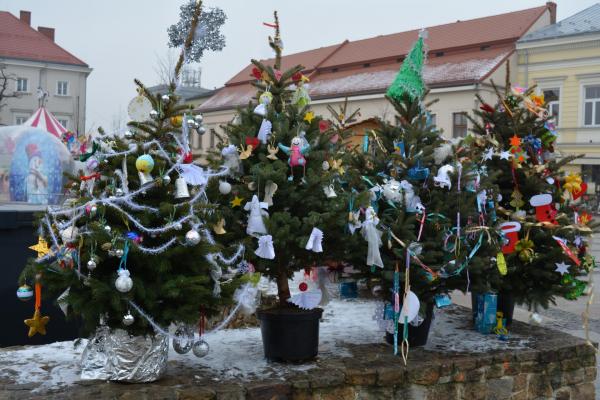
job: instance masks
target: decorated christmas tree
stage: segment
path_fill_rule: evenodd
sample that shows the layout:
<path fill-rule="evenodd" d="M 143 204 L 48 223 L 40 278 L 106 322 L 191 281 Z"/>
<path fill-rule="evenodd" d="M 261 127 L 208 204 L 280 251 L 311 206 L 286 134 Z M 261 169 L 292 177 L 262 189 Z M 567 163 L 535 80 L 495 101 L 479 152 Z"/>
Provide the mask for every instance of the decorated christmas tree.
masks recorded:
<path fill-rule="evenodd" d="M 136 80 L 139 95 L 130 103 L 129 113 L 132 120 L 125 136 L 101 135 L 95 139 L 92 151 L 80 157 L 80 176 L 72 176 L 66 192 L 67 201 L 60 207 L 50 207 L 39 223 L 38 258 L 27 265 L 21 276 L 20 298 L 26 299 L 34 296 L 29 283 L 35 286 L 35 312 L 33 317 L 25 321 L 31 336 L 51 326 L 41 307 L 42 298 L 58 298 L 58 304 L 68 317 L 77 317 L 82 321 L 82 335 L 97 333 L 84 353 L 83 376 L 118 380 L 143 381 L 157 379 L 166 364 L 167 328 L 172 324 L 180 326 L 173 345 L 182 354 L 192 349 L 197 356 L 205 356 L 209 347 L 202 337 L 194 340 L 194 325 L 219 311 L 220 306 L 231 302 L 233 283 L 221 285 L 221 265 L 232 264 L 242 252 L 241 248 L 229 251 L 230 257 L 224 256 L 209 227 L 214 224 L 216 205 L 207 202 L 205 188 L 210 179 L 226 174 L 226 167 L 216 171 L 205 170 L 193 163 L 189 143 L 194 127 L 200 128 L 201 119 L 192 117 L 189 106 L 177 105 L 176 82 L 171 83 L 169 93 L 152 95 L 143 84 Z M 93 368 L 94 353 L 105 352 L 103 371 Z M 200 3 L 194 13 L 194 26 L 199 21 Z M 133 367 L 131 371 L 123 371 L 127 362 Z M 141 343 L 133 343 L 135 337 L 140 337 Z M 103 363 L 96 357 L 97 369 Z M 93 346 L 101 342 L 102 350 Z M 179 76 L 180 63 L 174 75 Z"/>
<path fill-rule="evenodd" d="M 503 233 L 503 247 L 508 273 L 501 281 L 494 282 L 492 286 L 498 292 L 511 293 L 517 302 L 526 304 L 533 309 L 539 306 L 546 308 L 558 297 L 576 299 L 584 293 L 586 282 L 577 278 L 587 275 L 594 266 L 594 260 L 587 250 L 589 237 L 596 226 L 581 200 L 587 189 L 586 185 L 578 174 L 564 174 L 563 167 L 577 157 L 560 155 L 555 148 L 558 134 L 552 119 L 548 114 L 543 96 L 535 94 L 535 88 L 528 89 L 512 85 L 507 80 L 504 92 L 497 90 L 498 100 L 496 104 L 488 104 L 480 98 L 481 107 L 474 111 L 476 118 L 472 120 L 478 139 L 473 143 L 485 154 L 487 168 L 498 172 L 496 183 L 500 189 L 501 200 L 498 210 L 499 228 Z"/>
<path fill-rule="evenodd" d="M 330 260 L 344 260 L 347 207 L 341 187 L 341 178 L 346 171 L 337 153 L 343 141 L 309 108 L 310 99 L 307 89 L 308 79 L 303 73 L 300 65 L 281 71 L 282 46 L 276 12 L 274 24 L 266 24 L 275 30 L 274 38 L 269 37 L 269 44 L 276 54 L 272 64 L 253 60 L 252 83 L 257 89 L 256 99 L 239 112 L 235 122 L 226 126 L 226 136 L 220 152 L 231 172 L 227 179 L 214 186 L 215 195 L 223 206 L 220 212 L 224 219 L 223 239 L 231 244 L 242 243 L 247 249 L 245 256 L 252 269 L 276 281 L 278 293 L 278 306 L 271 313 L 286 312 L 314 315 L 317 324 L 321 309 L 314 310 L 322 300 L 322 291 L 308 280 L 293 290 L 298 293 L 292 296 L 288 281 L 296 271 L 324 265 Z M 285 355 L 269 353 L 266 349 L 267 358 L 285 358 Z M 290 359 L 310 358 L 315 354 L 286 357 Z M 289 343 L 287 350 L 293 352 L 298 343 Z"/>
<path fill-rule="evenodd" d="M 398 344 L 398 323 L 409 322 L 416 327 L 420 324 L 419 312 L 429 325 L 434 303 L 441 307 L 449 304 L 448 292 L 456 288 L 467 291 L 471 282 L 469 268 L 475 268 L 482 274 L 497 274 L 497 267 L 490 262 L 490 255 L 494 253 L 494 238 L 490 228 L 494 218 L 493 184 L 480 159 L 461 143 L 446 141 L 430 122 L 427 109 L 432 103 L 423 102 L 427 92 L 421 72 L 425 61 L 424 37 L 422 33 L 403 63 L 401 69 L 386 96 L 397 112 L 396 123 L 382 121 L 379 128 L 369 133 L 364 146 L 353 155 L 352 170 L 356 174 L 350 184 L 360 193 L 368 192 L 369 196 L 359 196 L 361 201 L 355 204 L 354 215 L 356 226 L 368 244 L 366 261 L 389 308 L 385 313 L 387 330 L 393 332 Z M 485 285 L 484 279 L 476 279 L 478 284 Z"/>

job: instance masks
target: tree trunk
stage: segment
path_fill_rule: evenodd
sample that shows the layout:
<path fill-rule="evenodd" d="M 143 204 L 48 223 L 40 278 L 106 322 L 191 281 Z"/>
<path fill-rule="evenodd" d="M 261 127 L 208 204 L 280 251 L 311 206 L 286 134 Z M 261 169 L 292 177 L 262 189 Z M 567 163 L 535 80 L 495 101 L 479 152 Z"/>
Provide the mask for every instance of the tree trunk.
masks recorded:
<path fill-rule="evenodd" d="M 277 282 L 279 303 L 281 307 L 285 307 L 290 304 L 286 301 L 291 297 L 290 293 L 286 268 L 283 266 L 279 266 L 277 278 Z"/>

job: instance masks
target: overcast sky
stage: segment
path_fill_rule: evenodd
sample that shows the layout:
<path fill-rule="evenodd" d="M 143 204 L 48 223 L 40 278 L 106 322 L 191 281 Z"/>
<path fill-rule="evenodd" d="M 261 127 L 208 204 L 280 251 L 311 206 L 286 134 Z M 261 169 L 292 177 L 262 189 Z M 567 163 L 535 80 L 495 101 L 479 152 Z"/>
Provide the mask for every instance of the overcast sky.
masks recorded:
<path fill-rule="evenodd" d="M 274 8 L 279 11 L 283 42 L 287 54 L 340 42 L 345 39 L 353 40 L 501 13 L 544 5 L 542 0 L 485 1 L 477 0 L 423 0 L 417 1 L 395 0 L 373 0 L 358 2 L 346 0 L 306 0 L 302 1 L 280 0 L 205 0 L 205 5 L 222 7 L 228 17 L 224 28 L 227 44 L 222 52 L 206 54 L 202 62 L 202 86 L 210 88 L 219 87 L 247 64 L 251 58 L 266 58 L 272 56 L 265 37 L 273 32 L 261 22 L 271 22 Z M 165 57 L 168 50 L 167 28 L 178 20 L 179 7 L 186 0 L 0 0 L 0 10 L 6 10 L 18 16 L 20 10 L 32 11 L 32 26 L 56 27 L 56 42 L 91 66 L 93 70 L 88 79 L 86 130 L 95 129 L 100 125 L 110 129 L 115 119 L 126 120 L 126 106 L 135 93 L 133 80 L 136 76 L 149 86 L 157 82 L 155 68 L 157 57 Z M 563 19 L 599 1 L 597 0 L 558 0 L 558 20 Z"/>

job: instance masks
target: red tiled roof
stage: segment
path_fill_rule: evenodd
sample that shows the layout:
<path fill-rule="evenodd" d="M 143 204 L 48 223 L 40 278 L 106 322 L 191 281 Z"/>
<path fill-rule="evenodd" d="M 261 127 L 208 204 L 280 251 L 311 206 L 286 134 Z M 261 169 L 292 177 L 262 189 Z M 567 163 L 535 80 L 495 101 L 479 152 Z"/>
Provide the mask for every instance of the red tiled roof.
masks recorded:
<path fill-rule="evenodd" d="M 0 57 L 7 58 L 48 62 L 75 65 L 87 67 L 88 65 L 27 24 L 8 12 L 0 11 Z"/>
<path fill-rule="evenodd" d="M 426 42 L 429 48 L 429 60 L 424 70 L 425 81 L 429 87 L 437 87 L 480 82 L 489 76 L 514 50 L 516 41 L 527 32 L 549 7 L 543 6 L 525 10 L 436 26 L 427 28 L 429 35 Z M 282 57 L 282 70 L 299 64 L 304 65 L 304 74 L 311 74 L 310 93 L 314 99 L 372 93 L 382 93 L 392 82 L 401 65 L 399 61 L 405 56 L 418 36 L 417 30 L 354 41 L 293 54 Z M 199 111 L 207 111 L 231 108 L 247 104 L 255 93 L 255 89 L 249 84 L 253 78 L 250 73 L 254 65 L 250 64 L 228 81 L 222 89 L 200 106 Z M 261 61 L 272 66 L 274 59 Z M 439 58 L 437 53 L 444 53 Z"/>

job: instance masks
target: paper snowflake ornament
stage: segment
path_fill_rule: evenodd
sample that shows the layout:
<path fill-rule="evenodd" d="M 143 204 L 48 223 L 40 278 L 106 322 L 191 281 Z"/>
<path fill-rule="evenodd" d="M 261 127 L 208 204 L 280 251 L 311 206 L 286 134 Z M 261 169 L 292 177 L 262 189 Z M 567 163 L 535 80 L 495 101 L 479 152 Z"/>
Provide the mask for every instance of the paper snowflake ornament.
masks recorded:
<path fill-rule="evenodd" d="M 555 263 L 556 267 L 555 272 L 559 272 L 562 275 L 566 274 L 564 273 L 569 273 L 569 267 L 571 266 L 563 262 L 560 263 Z"/>

